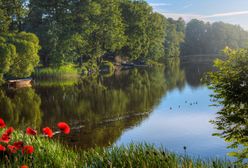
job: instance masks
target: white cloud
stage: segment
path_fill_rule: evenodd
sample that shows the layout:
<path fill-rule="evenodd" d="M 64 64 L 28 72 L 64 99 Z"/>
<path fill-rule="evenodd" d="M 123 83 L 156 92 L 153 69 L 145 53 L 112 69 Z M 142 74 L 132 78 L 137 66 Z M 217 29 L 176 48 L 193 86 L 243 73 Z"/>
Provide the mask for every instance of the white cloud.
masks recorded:
<path fill-rule="evenodd" d="M 187 22 L 193 19 L 202 19 L 202 20 L 204 19 L 202 15 L 193 14 L 179 13 L 170 13 L 162 12 L 162 14 L 168 18 L 170 18 L 177 19 L 181 17 L 182 18 Z"/>
<path fill-rule="evenodd" d="M 238 15 L 248 15 L 248 11 L 238 11 L 236 12 L 219 13 L 218 13 L 210 15 L 201 15 L 185 13 L 171 13 L 161 12 L 164 16 L 169 17 L 176 19 L 180 18 L 181 17 L 187 22 L 191 20 L 192 19 L 198 19 L 206 21 L 210 21 L 215 20 L 221 17 L 240 16 Z"/>
<path fill-rule="evenodd" d="M 214 15 L 203 16 L 203 18 L 211 18 L 222 17 L 233 16 L 244 15 L 248 15 L 248 11 L 238 11 L 236 12 L 232 12 L 222 13 L 212 14 Z"/>
<path fill-rule="evenodd" d="M 194 5 L 192 4 L 188 4 L 184 6 L 183 5 L 183 9 L 186 9 Z"/>
<path fill-rule="evenodd" d="M 153 7 L 169 6 L 171 6 L 171 4 L 169 3 L 151 3 L 149 4 Z"/>
<path fill-rule="evenodd" d="M 248 21 L 245 20 L 245 19 L 248 15 L 248 11 L 240 11 L 236 12 L 218 13 L 210 15 L 202 15 L 186 13 L 173 13 L 159 12 L 168 18 L 170 18 L 177 19 L 181 17 L 182 18 L 187 22 L 188 22 L 193 19 L 203 20 L 203 21 L 212 23 L 218 21 L 222 21 L 228 23 L 239 25 L 240 25 L 246 30 L 248 30 Z"/>

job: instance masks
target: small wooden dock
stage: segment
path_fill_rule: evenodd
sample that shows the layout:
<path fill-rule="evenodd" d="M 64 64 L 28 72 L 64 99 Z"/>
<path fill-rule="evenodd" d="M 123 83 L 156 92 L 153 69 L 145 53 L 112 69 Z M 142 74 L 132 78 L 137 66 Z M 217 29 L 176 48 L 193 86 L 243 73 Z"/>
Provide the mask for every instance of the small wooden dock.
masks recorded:
<path fill-rule="evenodd" d="M 27 78 L 25 79 L 20 79 L 8 80 L 8 86 L 11 87 L 18 88 L 29 87 L 33 86 L 31 85 L 32 79 L 33 78 Z"/>

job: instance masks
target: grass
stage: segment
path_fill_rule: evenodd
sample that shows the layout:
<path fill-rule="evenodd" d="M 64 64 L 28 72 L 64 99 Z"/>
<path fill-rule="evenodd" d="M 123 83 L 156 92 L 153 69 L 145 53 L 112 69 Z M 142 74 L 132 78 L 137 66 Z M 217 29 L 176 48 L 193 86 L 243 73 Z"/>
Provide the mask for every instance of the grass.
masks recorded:
<path fill-rule="evenodd" d="M 35 151 L 32 155 L 26 156 L 22 155 L 21 151 L 13 156 L 12 156 L 7 153 L 2 153 L 0 156 L 1 158 L 0 163 L 1 167 L 19 167 L 24 164 L 30 167 L 42 167 L 46 168 L 50 167 L 59 168 L 90 167 L 94 168 L 103 167 L 131 167 L 135 168 L 140 167 L 147 167 L 180 168 L 232 168 L 237 167 L 242 168 L 246 166 L 240 164 L 236 165 L 228 161 L 223 160 L 207 160 L 193 159 L 189 157 L 185 156 L 180 156 L 166 151 L 162 148 L 158 149 L 151 145 L 145 144 L 132 144 L 127 147 L 122 146 L 120 147 L 115 146 L 108 148 L 98 148 L 92 149 L 85 151 L 76 151 L 60 143 L 55 140 L 48 139 L 40 136 L 29 136 L 17 131 L 13 133 L 12 143 L 16 140 L 23 140 L 27 145 L 34 145 Z"/>
<path fill-rule="evenodd" d="M 79 72 L 76 66 L 72 64 L 68 64 L 70 65 L 66 65 L 57 67 L 43 67 L 37 68 L 33 74 L 34 77 L 39 78 L 69 78 L 75 76 L 79 76 Z"/>
<path fill-rule="evenodd" d="M 23 155 L 19 150 L 17 154 L 9 155 L 6 151 L 5 153 L 1 153 L 1 157 L 0 164 L 2 168 L 7 167 L 5 168 L 14 167 L 19 167 L 24 164 L 29 166 L 30 167 L 42 167 L 46 168 L 55 167 L 66 167 L 66 168 L 79 166 L 77 161 L 78 161 L 79 157 L 79 155 L 77 154 L 72 150 L 65 146 L 53 140 L 42 137 L 37 137 L 25 135 L 25 134 L 21 132 L 15 131 L 13 134 L 12 141 L 9 143 L 11 144 L 16 141 L 21 141 L 25 142 L 26 145 L 30 145 L 34 146 L 35 152 L 31 155 Z"/>
<path fill-rule="evenodd" d="M 241 167 L 245 167 L 240 164 L 236 165 L 228 161 L 217 160 L 206 160 L 206 161 L 198 159 L 193 159 L 189 157 L 185 156 L 179 156 L 175 154 L 168 152 L 163 149 L 158 149 L 151 145 L 145 144 L 132 144 L 127 147 L 122 146 L 120 147 L 103 148 L 93 149 L 86 151 L 81 152 L 80 159 L 84 161 L 83 163 L 84 167 L 134 167 L 132 168 L 140 167 L 144 167 L 151 168 L 155 167 L 168 168 L 229 168 L 233 168 L 236 166 Z"/>
<path fill-rule="evenodd" d="M 41 79 L 35 80 L 35 84 L 36 86 L 47 87 L 64 87 L 73 86 L 77 83 L 78 83 L 79 78 L 76 76 L 72 76 L 69 78 L 60 79 L 58 78 L 53 78 Z"/>

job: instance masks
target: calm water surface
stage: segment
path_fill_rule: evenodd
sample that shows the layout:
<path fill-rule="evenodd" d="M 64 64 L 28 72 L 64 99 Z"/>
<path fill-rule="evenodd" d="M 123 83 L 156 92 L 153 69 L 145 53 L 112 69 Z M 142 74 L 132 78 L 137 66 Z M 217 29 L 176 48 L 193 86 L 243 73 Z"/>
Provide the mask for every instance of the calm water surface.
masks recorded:
<path fill-rule="evenodd" d="M 146 142 L 154 144 L 157 146 L 161 145 L 170 151 L 183 154 L 184 152 L 183 147 L 186 146 L 188 154 L 196 157 L 225 157 L 228 151 L 226 148 L 227 144 L 220 138 L 212 136 L 213 133 L 217 132 L 209 121 L 215 118 L 215 114 L 218 109 L 211 107 L 210 95 L 212 92 L 205 86 L 200 83 L 200 79 L 206 71 L 212 71 L 211 62 L 192 62 L 180 63 L 178 59 L 168 63 L 165 68 L 149 69 L 136 69 L 117 72 L 113 76 L 106 75 L 99 77 L 89 77 L 75 78 L 63 80 L 54 79 L 46 80 L 36 80 L 33 88 L 19 89 L 0 89 L 0 107 L 1 117 L 5 119 L 8 124 L 16 127 L 23 128 L 30 126 L 39 129 L 45 126 L 49 126 L 55 128 L 57 122 L 61 121 L 65 121 L 75 128 L 69 136 L 58 135 L 57 138 L 64 142 L 76 147 L 87 148 L 98 146 L 104 146 L 128 144 L 132 142 Z"/>

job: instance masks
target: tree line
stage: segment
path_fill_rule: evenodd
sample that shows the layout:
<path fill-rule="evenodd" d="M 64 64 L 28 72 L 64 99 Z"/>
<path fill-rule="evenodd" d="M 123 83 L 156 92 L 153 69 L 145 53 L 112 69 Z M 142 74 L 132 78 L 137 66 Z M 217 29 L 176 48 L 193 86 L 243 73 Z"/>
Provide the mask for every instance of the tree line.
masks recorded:
<path fill-rule="evenodd" d="M 238 48 L 247 48 L 248 44 L 248 32 L 243 29 L 239 26 L 237 25 L 233 25 L 221 22 L 209 23 L 210 22 L 205 23 L 205 22 L 199 20 L 193 19 L 187 25 L 185 31 L 185 42 L 182 46 L 182 55 L 208 54 L 217 54 L 222 50 L 227 47 L 235 49 Z"/>
<path fill-rule="evenodd" d="M 236 48 L 246 47 L 246 42 L 248 38 L 248 33 L 238 26 L 218 22 L 212 24 L 197 20 L 192 20 L 186 25 L 183 19 L 173 20 L 153 11 L 152 7 L 146 2 L 142 0 L 58 0 L 54 1 L 48 0 L 0 0 L 0 79 L 4 77 L 25 77 L 30 76 L 34 69 L 39 63 L 43 66 L 48 67 L 61 66 L 70 64 L 78 67 L 97 68 L 106 60 L 112 59 L 116 56 L 120 56 L 124 60 L 141 63 L 151 61 L 163 61 L 169 57 L 179 56 L 181 51 L 183 55 L 198 54 L 208 54 L 217 53 L 225 47 Z"/>
<path fill-rule="evenodd" d="M 1 0 L 0 5 L 0 32 L 1 38 L 0 43 L 1 55 L 0 74 L 22 77 L 29 76 L 33 69 L 39 62 L 45 66 L 57 66 L 69 64 L 74 64 L 81 66 L 88 64 L 94 64 L 98 65 L 102 62 L 103 58 L 118 56 L 131 61 L 140 61 L 153 60 L 157 61 L 163 59 L 166 54 L 171 55 L 178 54 L 180 45 L 183 40 L 184 22 L 182 19 L 178 20 L 167 19 L 162 15 L 153 11 L 152 7 L 142 0 L 58 0 L 54 1 L 48 0 Z M 18 67 L 18 73 L 9 72 L 11 65 L 13 68 Z M 22 51 L 24 48 L 18 45 L 25 45 L 26 49 Z M 26 66 L 17 64 L 21 64 L 26 61 Z M 39 53 L 40 61 L 36 58 Z M 33 55 L 32 58 L 25 55 Z M 22 73 L 22 71 L 28 71 L 28 73 Z M 19 41 L 18 44 L 12 42 Z M 13 61 L 16 57 L 17 62 Z"/>
<path fill-rule="evenodd" d="M 164 16 L 153 11 L 152 7 L 142 0 L 75 0 L 59 0 L 55 1 L 45 0 L 30 0 L 28 20 L 25 25 L 27 31 L 35 33 L 39 37 L 42 48 L 40 54 L 43 65 L 61 65 L 71 63 L 75 63 L 80 65 L 89 62 L 100 64 L 103 58 L 119 55 L 131 61 L 140 60 L 144 61 L 149 59 L 157 61 L 162 58 L 165 54 L 164 44 L 167 39 L 171 41 L 169 37 L 170 32 L 174 31 L 175 36 L 180 36 L 176 24 L 179 23 L 167 20 Z M 181 25 L 184 26 L 183 20 Z"/>

